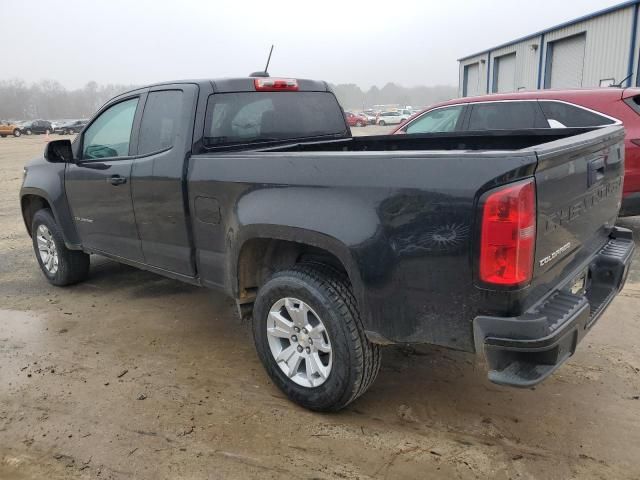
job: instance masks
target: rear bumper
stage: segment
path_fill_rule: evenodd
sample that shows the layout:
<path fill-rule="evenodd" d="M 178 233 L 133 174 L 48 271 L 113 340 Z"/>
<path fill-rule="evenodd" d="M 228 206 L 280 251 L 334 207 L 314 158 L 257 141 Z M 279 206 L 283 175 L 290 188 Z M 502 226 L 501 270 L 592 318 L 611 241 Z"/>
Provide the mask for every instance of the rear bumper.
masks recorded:
<path fill-rule="evenodd" d="M 476 317 L 473 326 L 476 351 L 483 354 L 489 368 L 488 379 L 494 383 L 524 388 L 533 386 L 544 380 L 565 362 L 575 351 L 577 346 L 625 284 L 635 247 L 631 230 L 616 227 L 607 243 L 590 261 L 588 265 L 555 289 L 540 302 L 520 316 L 511 318 L 482 316 Z M 576 276 L 586 271 L 588 280 L 586 293 L 577 294 L 571 293 L 570 289 Z"/>
<path fill-rule="evenodd" d="M 623 217 L 640 215 L 640 192 L 632 193 L 623 197 L 620 211 L 619 216 Z"/>

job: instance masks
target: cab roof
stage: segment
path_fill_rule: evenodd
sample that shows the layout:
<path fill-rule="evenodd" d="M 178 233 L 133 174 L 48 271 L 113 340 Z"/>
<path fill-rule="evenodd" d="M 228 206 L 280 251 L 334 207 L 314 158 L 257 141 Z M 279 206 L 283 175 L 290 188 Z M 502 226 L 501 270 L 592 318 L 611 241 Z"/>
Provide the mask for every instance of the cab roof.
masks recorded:
<path fill-rule="evenodd" d="M 256 91 L 254 83 L 255 78 L 265 78 L 263 77 L 238 77 L 234 78 L 202 79 L 165 81 L 143 86 L 124 92 L 117 97 L 146 89 L 168 85 L 185 84 L 194 84 L 211 88 L 216 93 L 247 92 L 252 92 Z M 331 90 L 326 82 L 307 79 L 296 79 L 298 86 L 298 91 L 313 91 L 330 92 Z M 269 77 L 274 79 L 283 78 L 294 78 L 292 77 Z"/>

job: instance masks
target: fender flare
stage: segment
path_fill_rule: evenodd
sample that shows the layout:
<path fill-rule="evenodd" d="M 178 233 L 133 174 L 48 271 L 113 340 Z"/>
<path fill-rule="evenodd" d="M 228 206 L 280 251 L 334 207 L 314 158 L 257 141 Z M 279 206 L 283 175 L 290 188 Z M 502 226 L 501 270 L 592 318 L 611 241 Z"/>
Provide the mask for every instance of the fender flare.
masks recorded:
<path fill-rule="evenodd" d="M 60 215 L 56 206 L 49 196 L 46 191 L 36 187 L 23 187 L 20 192 L 20 206 L 22 218 L 29 236 L 31 236 L 31 226 L 27 220 L 25 213 L 24 202 L 24 198 L 27 196 L 32 196 L 39 197 L 46 201 L 51 210 L 55 220 L 61 227 L 62 234 L 66 247 L 72 250 L 79 250 L 83 248 L 80 243 L 72 241 L 66 229 L 62 228 L 64 224 L 61 220 Z M 73 234 L 75 234 L 75 225 Z"/>
<path fill-rule="evenodd" d="M 352 285 L 353 291 L 359 306 L 363 321 L 368 317 L 368 309 L 365 299 L 363 282 L 359 268 L 348 247 L 338 239 L 319 232 L 297 227 L 268 224 L 253 224 L 242 227 L 239 232 L 229 231 L 226 239 L 228 250 L 232 254 L 228 256 L 229 265 L 227 271 L 230 276 L 227 280 L 233 294 L 237 299 L 239 292 L 238 276 L 239 258 L 244 246 L 250 241 L 256 239 L 282 240 L 310 246 L 326 251 L 338 259 L 344 268 Z"/>

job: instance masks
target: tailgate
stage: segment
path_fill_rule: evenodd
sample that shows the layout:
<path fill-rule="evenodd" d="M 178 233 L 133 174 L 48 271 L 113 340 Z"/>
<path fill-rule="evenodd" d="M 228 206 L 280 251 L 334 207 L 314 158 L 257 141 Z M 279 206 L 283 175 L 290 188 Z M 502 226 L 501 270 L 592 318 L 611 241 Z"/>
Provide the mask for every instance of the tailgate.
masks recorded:
<path fill-rule="evenodd" d="M 605 243 L 615 223 L 621 203 L 622 179 L 624 172 L 624 129 L 620 126 L 612 126 L 537 146 L 532 148 L 538 157 L 538 165 L 535 175 L 537 195 L 538 217 L 533 286 L 542 285 L 555 280 L 597 252 Z"/>

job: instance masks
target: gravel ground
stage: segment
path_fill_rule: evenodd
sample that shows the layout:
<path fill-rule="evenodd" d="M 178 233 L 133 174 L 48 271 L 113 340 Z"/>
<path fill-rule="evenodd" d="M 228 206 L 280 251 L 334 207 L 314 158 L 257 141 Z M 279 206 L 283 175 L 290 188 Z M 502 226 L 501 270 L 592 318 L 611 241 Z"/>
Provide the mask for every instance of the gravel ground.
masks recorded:
<path fill-rule="evenodd" d="M 0 479 L 84 478 L 119 479 L 284 478 L 495 478 L 640 478 L 640 262 L 636 262 L 627 286 L 580 347 L 576 355 L 547 382 L 533 390 L 513 390 L 490 384 L 469 355 L 435 348 L 385 348 L 381 373 L 370 391 L 341 413 L 328 415 L 311 413 L 289 403 L 268 379 L 255 355 L 249 328 L 235 319 L 233 301 L 217 293 L 187 285 L 94 257 L 89 281 L 71 288 L 50 287 L 39 271 L 19 213 L 18 196 L 24 162 L 43 151 L 45 137 L 0 138 L 0 473 Z M 625 220 L 621 224 L 640 229 L 640 221 Z M 378 127 L 365 127 L 356 133 L 378 133 Z"/>

